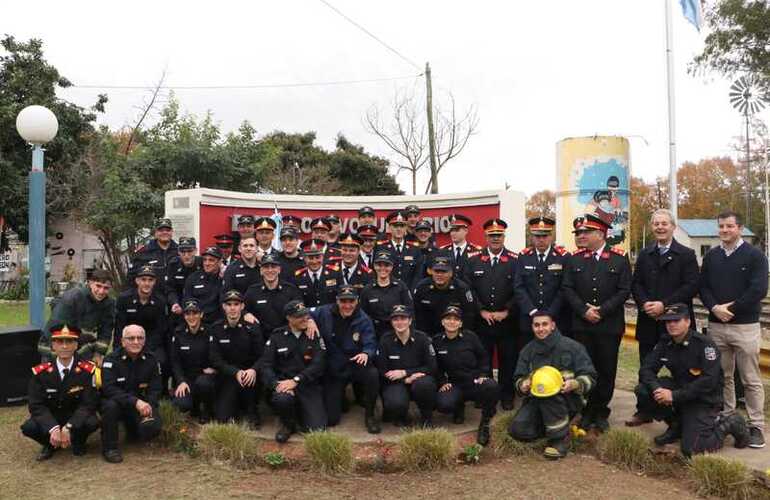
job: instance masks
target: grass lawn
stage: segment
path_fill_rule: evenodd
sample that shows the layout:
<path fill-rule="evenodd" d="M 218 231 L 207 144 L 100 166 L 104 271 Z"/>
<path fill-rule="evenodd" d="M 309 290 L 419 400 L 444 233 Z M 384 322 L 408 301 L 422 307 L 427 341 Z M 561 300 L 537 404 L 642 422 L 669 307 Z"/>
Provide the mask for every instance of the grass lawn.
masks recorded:
<path fill-rule="evenodd" d="M 24 303 L 0 303 L 0 327 L 19 326 L 29 324 L 29 316 L 28 305 L 25 301 Z M 46 316 L 48 316 L 50 312 L 50 308 L 46 307 Z"/>

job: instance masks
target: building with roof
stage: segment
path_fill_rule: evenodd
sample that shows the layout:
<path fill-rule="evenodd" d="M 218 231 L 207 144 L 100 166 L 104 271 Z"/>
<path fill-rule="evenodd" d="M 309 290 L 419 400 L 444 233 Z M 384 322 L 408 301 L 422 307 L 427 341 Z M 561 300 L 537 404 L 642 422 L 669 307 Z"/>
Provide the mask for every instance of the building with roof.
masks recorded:
<path fill-rule="evenodd" d="M 695 251 L 699 264 L 701 264 L 703 257 L 708 250 L 719 245 L 720 241 L 718 234 L 718 226 L 716 218 L 711 219 L 679 219 L 674 234 L 675 239 L 684 245 L 690 247 Z M 742 237 L 747 243 L 754 244 L 757 239 L 756 235 L 748 228 L 743 226 Z"/>

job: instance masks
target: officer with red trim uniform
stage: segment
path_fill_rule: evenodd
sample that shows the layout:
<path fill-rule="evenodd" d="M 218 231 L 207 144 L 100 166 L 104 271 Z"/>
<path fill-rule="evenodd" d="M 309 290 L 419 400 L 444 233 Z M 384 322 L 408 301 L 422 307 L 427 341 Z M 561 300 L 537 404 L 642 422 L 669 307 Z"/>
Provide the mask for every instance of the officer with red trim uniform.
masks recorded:
<path fill-rule="evenodd" d="M 299 233 L 301 232 L 302 219 L 295 215 L 288 214 L 281 216 L 282 227 L 287 228 L 292 228 Z"/>
<path fill-rule="evenodd" d="M 452 265 L 454 269 L 455 276 L 461 277 L 465 275 L 465 265 L 471 257 L 481 252 L 482 248 L 468 241 L 467 240 L 467 234 L 472 223 L 471 219 L 464 215 L 460 214 L 452 214 L 449 219 L 450 225 L 450 233 L 451 243 L 439 247 L 443 252 L 450 257 Z"/>
<path fill-rule="evenodd" d="M 377 228 L 373 225 L 362 225 L 357 228 L 357 233 L 362 242 L 361 244 L 359 261 L 372 270 L 374 266 L 375 249 L 377 240 L 383 238 L 378 238 L 378 233 Z"/>
<path fill-rule="evenodd" d="M 496 348 L 499 372 L 498 376 L 501 392 L 501 404 L 504 410 L 512 409 L 515 392 L 513 384 L 513 373 L 519 352 L 527 342 L 520 338 L 518 326 L 518 309 L 514 294 L 514 282 L 516 274 L 518 254 L 508 250 L 504 245 L 507 223 L 498 217 L 486 221 L 483 225 L 487 246 L 468 259 L 464 266 L 465 274 L 462 278 L 470 287 L 474 294 L 476 309 L 475 323 L 470 322 L 471 318 L 466 319 L 465 324 L 479 336 L 488 354 L 487 366 L 489 370 L 487 376 L 492 377 L 492 359 Z"/>
<path fill-rule="evenodd" d="M 341 235 L 338 242 L 341 253 L 341 260 L 339 264 L 340 285 L 349 285 L 354 287 L 358 294 L 367 285 L 371 283 L 374 278 L 374 274 L 372 269 L 360 262 L 360 250 L 363 240 L 358 234 L 346 233 Z"/>
<path fill-rule="evenodd" d="M 555 221 L 550 217 L 539 216 L 529 219 L 528 223 L 531 245 L 523 249 L 519 254 L 516 278 L 514 286 L 519 310 L 519 325 L 522 332 L 531 340 L 532 332 L 532 315 L 538 310 L 548 311 L 556 321 L 561 333 L 570 337 L 569 320 L 570 311 L 562 296 L 561 285 L 567 260 L 571 255 L 564 247 L 554 244 Z"/>
<path fill-rule="evenodd" d="M 312 239 L 323 241 L 322 252 L 325 262 L 337 262 L 340 258 L 339 248 L 328 244 L 329 233 L 331 229 L 331 223 L 324 217 L 320 217 L 312 220 L 310 225 L 312 237 Z"/>
<path fill-rule="evenodd" d="M 271 217 L 261 216 L 256 219 L 255 224 L 255 235 L 258 243 L 257 256 L 257 260 L 260 261 L 263 256 L 267 254 L 278 254 L 278 250 L 274 248 L 272 244 L 277 226 L 276 222 Z"/>
<path fill-rule="evenodd" d="M 65 448 L 71 445 L 73 454 L 79 456 L 85 454 L 87 437 L 99 427 L 96 411 L 98 404 L 98 395 L 93 383 L 93 375 L 96 367 L 92 362 L 79 359 L 76 353 L 80 332 L 77 328 L 58 323 L 51 327 L 51 346 L 55 356 L 54 361 L 40 364 L 32 368 L 33 375 L 29 385 L 29 407 L 30 417 L 21 425 L 21 430 L 24 435 L 40 443 L 43 447 L 37 457 L 37 461 L 48 460 L 57 449 Z"/>
<path fill-rule="evenodd" d="M 378 241 L 374 251 L 378 253 L 385 251 L 389 252 L 393 258 L 394 264 L 393 277 L 401 281 L 411 288 L 414 287 L 421 278 L 422 264 L 422 253 L 413 242 L 410 242 L 405 239 L 407 227 L 406 216 L 400 211 L 395 211 L 388 215 L 387 220 L 392 238 Z"/>
<path fill-rule="evenodd" d="M 609 404 L 613 395 L 617 369 L 619 347 L 625 329 L 624 304 L 630 294 L 631 284 L 631 269 L 629 260 L 622 249 L 608 247 L 605 237 L 610 225 L 595 214 L 586 214 L 573 220 L 574 231 L 579 250 L 568 259 L 562 283 L 564 298 L 572 308 L 572 330 L 576 340 L 584 345 L 596 369 L 598 376 L 596 387 L 590 394 L 582 413 L 581 428 L 605 432 L 609 427 L 608 419 L 610 412 Z"/>
<path fill-rule="evenodd" d="M 306 266 L 295 271 L 292 282 L 301 291 L 303 303 L 308 307 L 314 307 L 335 302 L 336 290 L 339 285 L 337 274 L 339 270 L 339 264 L 323 264 L 323 241 L 312 239 L 302 243 L 304 259 Z"/>

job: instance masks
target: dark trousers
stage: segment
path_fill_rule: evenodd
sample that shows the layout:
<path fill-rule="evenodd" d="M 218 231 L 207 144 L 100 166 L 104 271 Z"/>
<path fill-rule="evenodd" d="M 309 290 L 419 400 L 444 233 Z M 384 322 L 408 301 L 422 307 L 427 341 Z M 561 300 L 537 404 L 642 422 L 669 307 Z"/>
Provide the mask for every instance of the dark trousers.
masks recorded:
<path fill-rule="evenodd" d="M 423 418 L 431 418 L 434 409 L 436 404 L 437 390 L 435 379 L 431 375 L 426 375 L 417 379 L 410 384 L 406 384 L 402 382 L 385 382 L 382 391 L 383 407 L 385 412 L 393 419 L 404 419 L 407 415 L 410 401 L 414 400 L 418 407 Z"/>
<path fill-rule="evenodd" d="M 121 404 L 111 399 L 103 399 L 101 406 L 102 428 L 102 447 L 104 451 L 118 449 L 119 430 L 118 425 L 121 420 L 124 424 L 129 438 L 148 441 L 156 437 L 160 433 L 162 426 L 161 418 L 158 406 L 153 406 L 151 419 L 143 419 L 133 405 Z"/>
<path fill-rule="evenodd" d="M 640 366 L 644 364 L 644 360 L 646 357 L 654 348 L 656 344 L 647 342 L 638 341 L 639 357 L 640 362 Z M 636 409 L 636 413 L 641 415 L 645 417 L 649 416 L 645 412 L 640 406 L 639 402 L 637 401 Z"/>
<path fill-rule="evenodd" d="M 286 393 L 272 392 L 271 399 L 271 405 L 283 424 L 289 427 L 294 427 L 299 421 L 308 431 L 316 431 L 325 429 L 327 421 L 324 405 L 323 390 L 320 384 L 314 383 L 302 383 L 294 390 L 294 394 Z"/>
<path fill-rule="evenodd" d="M 660 405 L 654 400 L 653 395 L 646 387 L 640 384 L 635 388 L 638 404 L 646 414 L 650 415 L 657 420 L 665 421 L 670 426 L 679 426 L 681 433 L 681 440 L 680 445 L 682 454 L 689 457 L 693 454 L 716 451 L 722 447 L 724 438 L 718 429 L 718 416 L 721 408 L 715 405 L 697 402 L 671 406 Z M 671 378 L 661 376 L 658 380 L 661 387 L 672 390 L 676 388 Z"/>
<path fill-rule="evenodd" d="M 514 439 L 525 442 L 532 441 L 545 437 L 550 441 L 558 441 L 565 438 L 569 431 L 569 423 L 571 419 L 579 410 L 578 405 L 563 394 L 559 394 L 546 398 L 539 398 L 531 396 L 526 397 L 513 419 L 508 432 Z"/>
<path fill-rule="evenodd" d="M 350 373 L 349 377 L 338 377 L 333 373 L 329 373 L 324 379 L 323 384 L 324 400 L 329 426 L 334 426 L 338 424 L 341 418 L 343 402 L 345 395 L 345 389 L 351 382 L 359 387 L 362 393 L 364 406 L 367 412 L 373 412 L 380 389 L 379 372 L 370 362 L 365 367 L 356 363 L 351 363 Z"/>
<path fill-rule="evenodd" d="M 214 416 L 217 421 L 223 423 L 244 415 L 251 416 L 258 414 L 257 405 L 261 386 L 258 379 L 253 387 L 242 387 L 238 382 L 234 376 L 227 376 L 221 375 L 216 377 L 216 385 L 214 405 Z"/>
<path fill-rule="evenodd" d="M 168 348 L 165 344 L 165 339 L 163 345 L 158 345 L 150 349 L 152 353 L 158 361 L 161 371 L 161 381 L 162 387 L 161 398 L 169 398 L 169 389 L 173 375 L 169 359 L 167 355 Z"/>
<path fill-rule="evenodd" d="M 495 350 L 497 353 L 498 375 L 498 381 L 501 392 L 501 399 L 505 401 L 512 401 L 515 394 L 513 375 L 518 358 L 518 355 L 521 349 L 524 335 L 520 334 L 514 335 L 508 331 L 508 333 L 495 335 L 487 334 L 479 335 L 481 341 L 487 353 L 490 370 L 487 376 L 492 377 L 492 369 Z"/>
<path fill-rule="evenodd" d="M 583 411 L 584 417 L 606 420 L 610 414 L 609 404 L 612 398 L 614 391 L 618 360 L 619 348 L 622 335 L 588 332 L 581 331 L 576 333 L 576 340 L 583 344 L 597 372 L 598 377 L 596 386 L 589 394 L 587 404 Z"/>
<path fill-rule="evenodd" d="M 205 413 L 209 415 L 215 414 L 214 413 L 215 375 L 201 374 L 194 378 L 190 386 L 190 391 L 186 396 L 180 397 L 173 396 L 172 400 L 172 404 L 180 410 L 184 412 L 191 412 L 194 414 L 199 414 L 202 405 Z"/>
<path fill-rule="evenodd" d="M 473 382 L 462 384 L 453 384 L 450 390 L 437 392 L 436 410 L 442 413 L 454 413 L 464 405 L 466 401 L 472 401 L 480 403 L 482 407 L 483 416 L 490 417 L 494 415 L 495 408 L 500 398 L 500 388 L 498 383 L 492 379 L 486 379 L 483 383 L 477 384 Z"/>
<path fill-rule="evenodd" d="M 98 429 L 99 422 L 95 414 L 86 419 L 83 424 L 72 428 L 70 432 L 71 436 L 71 441 L 74 446 L 84 445 L 89 435 Z M 23 435 L 36 441 L 44 446 L 50 444 L 50 434 L 36 421 L 32 418 L 28 418 L 21 426 L 21 430 Z M 66 419 L 57 423 L 61 426 L 66 425 L 67 421 Z"/>

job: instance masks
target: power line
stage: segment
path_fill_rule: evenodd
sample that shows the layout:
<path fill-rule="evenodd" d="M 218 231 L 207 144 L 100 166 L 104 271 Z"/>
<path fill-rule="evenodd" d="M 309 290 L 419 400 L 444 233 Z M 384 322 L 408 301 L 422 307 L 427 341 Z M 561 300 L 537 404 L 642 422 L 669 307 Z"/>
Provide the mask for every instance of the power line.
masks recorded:
<path fill-rule="evenodd" d="M 422 68 L 411 60 L 389 45 L 358 23 L 349 17 L 325 0 L 321 0 L 319 1 L 325 5 L 347 21 L 356 27 L 375 40 L 387 49 L 412 66 L 420 71 Z"/>
<path fill-rule="evenodd" d="M 423 74 L 421 74 L 382 78 L 353 80 L 326 81 L 320 82 L 304 82 L 273 84 L 231 85 L 176 85 L 160 86 L 161 89 L 174 90 L 226 90 L 249 89 L 287 88 L 300 87 L 329 86 L 368 83 L 420 78 Z M 84 84 L 80 85 L 73 85 L 69 88 L 94 89 L 115 89 L 138 90 L 148 90 L 158 88 L 157 86 L 151 85 L 112 85 L 90 84 Z"/>

